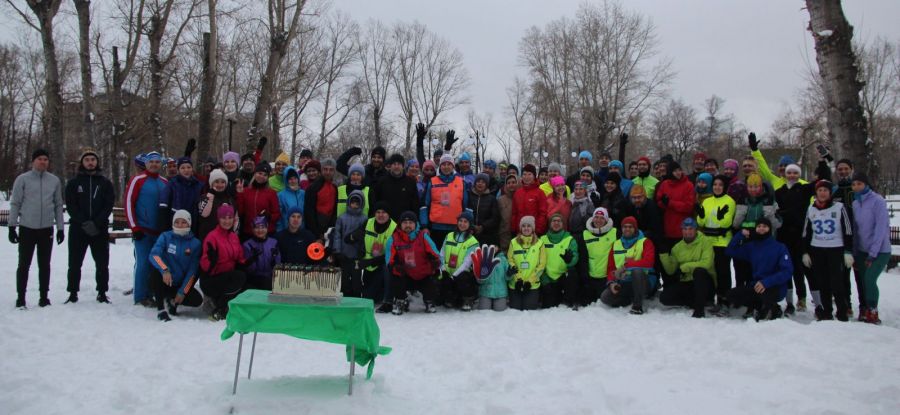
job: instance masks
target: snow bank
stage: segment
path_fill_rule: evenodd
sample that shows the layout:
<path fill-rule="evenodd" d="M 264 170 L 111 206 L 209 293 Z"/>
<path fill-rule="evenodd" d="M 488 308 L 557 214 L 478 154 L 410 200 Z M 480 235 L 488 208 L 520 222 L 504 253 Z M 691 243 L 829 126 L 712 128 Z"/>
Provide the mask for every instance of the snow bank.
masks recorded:
<path fill-rule="evenodd" d="M 297 340 L 283 335 L 259 335 L 252 380 L 247 381 L 245 357 L 237 397 L 230 394 L 238 340 L 218 341 L 224 323 L 212 323 L 191 310 L 167 324 L 156 321 L 154 311 L 134 305 L 120 293 L 131 286 L 132 252 L 128 241 L 112 246 L 112 306 L 93 302 L 93 264 L 87 258 L 80 303 L 64 306 L 66 246 L 54 246 L 51 308 L 37 308 L 36 269 L 32 269 L 28 311 L 13 309 L 15 250 L 4 241 L 0 261 L 6 264 L 6 277 L 0 280 L 0 326 L 6 331 L 0 339 L 0 412 L 7 414 L 101 413 L 240 414 L 299 413 L 322 414 L 390 414 L 673 413 L 750 414 L 782 410 L 803 414 L 838 413 L 896 414 L 900 403 L 900 363 L 895 354 L 900 340 L 900 278 L 894 273 L 881 279 L 882 328 L 859 323 L 813 322 L 809 312 L 792 319 L 758 324 L 736 319 L 691 319 L 687 310 L 662 308 L 654 301 L 645 316 L 629 316 L 625 310 L 595 306 L 576 312 L 560 309 L 531 312 L 452 312 L 441 309 L 437 314 L 378 315 L 383 344 L 394 347 L 393 354 L 378 359 L 372 381 L 358 375 L 354 396 L 346 397 L 346 365 L 342 346 Z"/>

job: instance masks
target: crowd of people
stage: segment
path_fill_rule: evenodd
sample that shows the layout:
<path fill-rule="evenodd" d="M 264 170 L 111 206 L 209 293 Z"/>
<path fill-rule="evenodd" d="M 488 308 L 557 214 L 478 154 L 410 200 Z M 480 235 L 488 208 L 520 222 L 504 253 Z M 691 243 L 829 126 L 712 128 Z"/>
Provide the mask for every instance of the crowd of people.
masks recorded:
<path fill-rule="evenodd" d="M 272 290 L 272 269 L 279 263 L 340 266 L 343 295 L 373 299 L 378 312 L 407 313 L 411 295 L 420 295 L 429 314 L 440 306 L 459 309 L 524 310 L 564 306 L 576 309 L 598 301 L 610 307 L 630 307 L 630 314 L 644 314 L 644 301 L 657 295 L 661 305 L 690 308 L 693 317 L 729 316 L 732 309 L 743 308 L 745 317 L 766 320 L 811 309 L 816 319 L 848 321 L 854 316 L 851 300 L 851 273 L 856 283 L 858 320 L 879 325 L 877 280 L 890 260 L 889 217 L 885 199 L 873 190 L 865 173 L 854 172 L 852 160 L 833 160 L 825 148 L 808 182 L 791 156 L 782 156 L 773 172 L 760 151 L 755 134 L 748 135 L 749 154 L 741 160 L 715 160 L 697 152 L 686 169 L 669 155 L 654 161 L 645 156 L 625 164 L 626 133 L 619 138 L 619 160 L 605 153 L 595 159 L 589 151 L 579 152 L 577 170 L 566 177 L 558 162 L 543 168 L 484 160 L 477 175 L 472 157 L 464 151 L 452 156 L 455 133 L 448 130 L 444 146 L 426 159 L 423 143 L 428 132 L 418 124 L 416 157 L 411 159 L 375 146 L 364 165 L 354 160 L 364 152 L 352 147 L 336 159 L 315 157 L 309 149 L 301 152 L 295 166 L 284 152 L 272 163 L 260 159 L 267 141 L 263 138 L 251 153 L 226 152 L 220 162 L 210 157 L 196 164 L 191 158 L 195 142 L 189 142 L 183 157 L 173 160 L 154 152 L 138 155 L 123 200 L 135 245 L 133 303 L 155 308 L 159 319 L 168 322 L 181 306 L 203 307 L 214 321 L 228 315 L 228 301 L 246 289 Z M 40 149 L 33 154 L 32 170 L 16 178 L 11 200 L 9 241 L 19 244 L 18 307 L 24 307 L 28 272 L 34 251 L 38 249 L 40 306 L 48 306 L 49 260 L 55 224 L 57 244 L 64 242 L 63 203 L 69 213 L 68 303 L 78 302 L 82 262 L 89 247 L 97 267 L 97 301 L 108 302 L 108 223 L 115 197 L 111 183 L 100 174 L 98 153 L 88 150 L 81 155 L 78 175 L 65 184 L 47 171 L 50 155 Z M 313 261 L 306 248 L 316 241 L 326 245 L 327 257 Z M 479 266 L 481 250 L 498 251 L 487 268 Z"/>

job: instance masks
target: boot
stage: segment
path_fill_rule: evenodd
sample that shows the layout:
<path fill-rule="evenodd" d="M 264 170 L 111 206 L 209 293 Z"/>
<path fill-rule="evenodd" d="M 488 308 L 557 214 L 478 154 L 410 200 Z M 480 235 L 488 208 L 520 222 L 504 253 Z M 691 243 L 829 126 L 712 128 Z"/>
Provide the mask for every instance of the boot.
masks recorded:
<path fill-rule="evenodd" d="M 23 310 L 27 308 L 26 305 L 25 297 L 23 296 L 19 296 L 16 301 L 16 308 L 20 309 L 24 309 Z"/>
<path fill-rule="evenodd" d="M 806 312 L 807 310 L 806 298 L 798 298 L 797 304 L 796 306 L 796 310 L 800 312 Z"/>
<path fill-rule="evenodd" d="M 784 311 L 784 315 L 788 316 L 792 316 L 794 315 L 796 310 L 794 305 L 792 303 L 788 303 Z"/>
<path fill-rule="evenodd" d="M 157 315 L 158 320 L 165 322 L 171 321 L 171 318 L 170 318 L 168 313 L 164 310 L 162 311 L 160 311 Z"/>
<path fill-rule="evenodd" d="M 392 303 L 388 302 L 384 302 L 375 310 L 377 314 L 378 313 L 391 313 L 393 308 L 393 307 Z"/>
<path fill-rule="evenodd" d="M 403 309 L 402 300 L 398 299 L 395 299 L 392 308 L 391 313 L 394 315 L 402 315 L 404 311 Z"/>
<path fill-rule="evenodd" d="M 882 322 L 879 317 L 877 309 L 869 309 L 868 308 L 865 322 L 868 323 L 877 325 L 881 325 Z"/>
<path fill-rule="evenodd" d="M 96 299 L 98 303 L 101 303 L 110 304 L 110 302 L 105 292 L 104 291 L 100 291 L 97 295 Z"/>
<path fill-rule="evenodd" d="M 177 307 L 177 306 L 172 300 L 172 299 L 167 298 L 165 301 L 167 310 L 170 315 L 174 316 L 178 316 Z"/>
<path fill-rule="evenodd" d="M 435 313 L 436 313 L 437 310 L 434 304 L 429 301 L 426 301 L 425 304 L 425 313 L 430 313 L 428 314 Z"/>
<path fill-rule="evenodd" d="M 77 292 L 73 291 L 72 292 L 71 291 L 67 300 L 66 300 L 64 304 L 75 303 L 79 302 L 78 301 L 78 297 Z"/>
<path fill-rule="evenodd" d="M 48 297 L 47 297 L 46 294 L 42 295 L 39 301 L 39 306 L 42 307 L 50 306 L 52 304 L 51 303 Z"/>
<path fill-rule="evenodd" d="M 815 315 L 817 321 L 829 320 L 833 320 L 833 316 L 830 314 L 825 312 L 824 308 L 820 306 L 817 306 L 814 311 L 814 315 Z"/>
<path fill-rule="evenodd" d="M 694 318 L 704 318 L 705 316 L 705 312 L 703 308 L 699 308 L 694 310 L 691 317 Z"/>
<path fill-rule="evenodd" d="M 631 310 L 629 312 L 630 314 L 635 315 L 640 315 L 644 314 L 643 307 L 641 306 L 632 306 Z"/>
<path fill-rule="evenodd" d="M 866 307 L 860 306 L 859 308 L 859 312 L 858 316 L 857 321 L 864 322 L 866 321 L 867 315 L 867 311 Z"/>

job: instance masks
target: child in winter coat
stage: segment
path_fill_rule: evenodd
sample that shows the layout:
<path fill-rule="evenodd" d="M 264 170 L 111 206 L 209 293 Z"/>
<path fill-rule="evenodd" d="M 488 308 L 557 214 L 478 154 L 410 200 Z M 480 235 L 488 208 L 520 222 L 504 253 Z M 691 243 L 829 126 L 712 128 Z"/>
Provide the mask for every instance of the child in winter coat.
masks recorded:
<path fill-rule="evenodd" d="M 435 276 L 440 270 L 440 254 L 430 236 L 428 230 L 421 230 L 416 219 L 416 214 L 410 211 L 404 211 L 400 217 L 400 226 L 395 231 L 387 243 L 386 249 L 387 255 L 386 262 L 393 278 L 391 285 L 394 301 L 391 312 L 395 315 L 400 315 L 408 309 L 407 291 L 420 291 L 424 300 L 426 313 L 433 313 L 437 311 L 434 305 L 435 289 Z"/>
<path fill-rule="evenodd" d="M 477 295 L 477 288 L 475 278 L 471 269 L 472 263 L 469 255 L 479 246 L 478 241 L 473 234 L 472 224 L 475 218 L 470 211 L 464 211 L 457 217 L 457 227 L 455 231 L 448 234 L 441 248 L 440 255 L 442 259 L 441 273 L 438 277 L 441 301 L 449 309 L 460 305 L 462 311 L 469 311 L 473 308 Z"/>
<path fill-rule="evenodd" d="M 256 258 L 251 263 L 249 260 L 245 267 L 246 275 L 246 280 L 244 289 L 256 289 L 272 291 L 272 272 L 275 265 L 281 263 L 281 256 L 277 246 L 277 241 L 273 238 L 268 236 L 268 219 L 264 216 L 258 216 L 253 223 L 253 236 L 247 240 L 242 244 L 245 258 Z"/>
<path fill-rule="evenodd" d="M 341 267 L 342 273 L 342 281 L 341 285 L 343 296 L 360 297 L 362 293 L 362 270 L 357 261 L 362 258 L 365 251 L 364 243 L 366 223 L 367 219 L 362 208 L 365 204 L 366 197 L 362 191 L 354 190 L 348 195 L 345 211 L 336 221 L 334 229 L 331 233 L 331 241 L 330 245 L 335 263 Z"/>
<path fill-rule="evenodd" d="M 521 310 L 533 310 L 538 308 L 539 302 L 540 277 L 546 268 L 547 258 L 546 250 L 535 233 L 535 218 L 531 216 L 523 216 L 518 223 L 519 235 L 511 241 L 507 257 L 511 259 L 511 265 L 506 273 L 511 277 L 508 285 L 513 291 L 509 293 L 509 306 L 514 309 Z"/>
<path fill-rule="evenodd" d="M 177 305 L 199 306 L 202 302 L 201 294 L 193 287 L 197 279 L 201 252 L 201 244 L 191 231 L 191 214 L 185 210 L 178 210 L 173 215 L 172 230 L 162 233 L 150 251 L 149 261 L 153 267 L 150 272 L 150 283 L 154 293 L 159 321 L 170 321 L 170 315 L 177 315 Z M 164 301 L 167 306 L 168 311 L 163 308 Z"/>
<path fill-rule="evenodd" d="M 496 257 L 499 258 L 499 263 L 495 265 L 490 274 L 484 278 L 478 279 L 479 289 L 478 310 L 486 310 L 503 311 L 507 309 L 508 305 L 508 290 L 507 285 L 511 277 L 507 273 L 509 264 L 505 254 L 500 251 Z"/>
<path fill-rule="evenodd" d="M 301 177 L 298 171 L 293 166 L 289 166 L 284 169 L 283 174 L 285 186 L 284 189 L 278 192 L 277 196 L 280 212 L 285 212 L 276 224 L 276 231 L 280 232 L 288 227 L 288 215 L 285 213 L 297 206 L 302 216 L 305 202 L 305 192 L 301 187 Z"/>

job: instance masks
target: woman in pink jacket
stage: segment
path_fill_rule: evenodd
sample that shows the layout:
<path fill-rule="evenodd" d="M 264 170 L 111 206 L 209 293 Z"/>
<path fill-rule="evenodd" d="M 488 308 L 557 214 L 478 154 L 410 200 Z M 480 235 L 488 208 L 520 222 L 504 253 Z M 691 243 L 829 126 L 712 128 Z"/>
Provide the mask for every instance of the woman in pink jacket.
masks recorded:
<path fill-rule="evenodd" d="M 214 321 L 224 319 L 228 311 L 228 302 L 240 293 L 246 279 L 245 273 L 237 268 L 254 261 L 253 257 L 246 259 L 238 237 L 233 230 L 235 218 L 235 210 L 231 205 L 223 204 L 217 210 L 218 226 L 206 236 L 203 242 L 200 264 L 201 273 L 200 284 L 202 290 L 213 307 L 213 311 L 209 318 Z"/>

